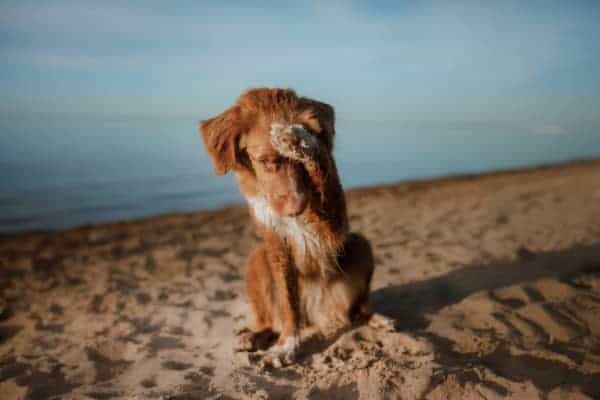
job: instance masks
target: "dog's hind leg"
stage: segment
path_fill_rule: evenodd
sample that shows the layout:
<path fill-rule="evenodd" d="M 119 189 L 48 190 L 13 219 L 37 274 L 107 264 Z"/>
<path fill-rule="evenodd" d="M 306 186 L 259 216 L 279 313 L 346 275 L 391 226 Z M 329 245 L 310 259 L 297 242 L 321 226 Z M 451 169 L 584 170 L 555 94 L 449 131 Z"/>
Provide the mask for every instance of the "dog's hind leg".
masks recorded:
<path fill-rule="evenodd" d="M 358 233 L 353 232 L 348 235 L 343 252 L 340 256 L 338 262 L 344 274 L 347 278 L 346 284 L 351 288 L 354 295 L 352 303 L 347 311 L 349 319 L 353 321 L 360 319 L 362 314 L 369 312 L 368 301 L 371 281 L 375 266 L 374 258 L 371 245 L 365 237 Z"/>
<path fill-rule="evenodd" d="M 352 284 L 355 289 L 357 294 L 351 306 L 348 311 L 348 315 L 352 322 L 359 324 L 367 324 L 374 329 L 388 331 L 394 331 L 395 321 L 371 310 L 369 303 L 369 294 L 372 275 L 374 271 L 374 258 L 371 246 L 365 237 L 357 233 L 350 233 L 346 242 L 344 254 L 340 258 L 340 264 L 342 269 L 350 276 Z"/>
<path fill-rule="evenodd" d="M 331 336 L 350 327 L 355 323 L 366 322 L 371 317 L 368 303 L 370 284 L 374 269 L 374 258 L 370 244 L 361 234 L 350 233 L 347 238 L 343 249 L 338 258 L 339 273 L 323 282 L 320 303 L 311 314 L 313 321 L 320 329 L 324 336 Z"/>

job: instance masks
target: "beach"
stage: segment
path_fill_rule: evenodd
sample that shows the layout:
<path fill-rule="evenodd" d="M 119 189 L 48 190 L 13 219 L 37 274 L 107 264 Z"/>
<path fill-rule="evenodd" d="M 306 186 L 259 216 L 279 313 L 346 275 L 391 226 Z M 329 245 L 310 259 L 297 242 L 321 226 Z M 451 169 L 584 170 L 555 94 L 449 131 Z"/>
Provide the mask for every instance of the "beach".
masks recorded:
<path fill-rule="evenodd" d="M 512 171 L 429 180 L 351 190 L 347 194 L 351 230 L 363 233 L 371 242 L 377 260 L 371 295 L 372 310 L 394 321 L 394 329 L 359 325 L 315 351 L 306 351 L 294 366 L 261 371 L 245 353 L 234 353 L 235 331 L 244 326 L 248 312 L 244 290 L 244 260 L 259 240 L 245 206 L 86 226 L 58 231 L 0 235 L 0 399 L 84 398 L 89 399 L 400 399 L 600 399 L 600 160 Z"/>

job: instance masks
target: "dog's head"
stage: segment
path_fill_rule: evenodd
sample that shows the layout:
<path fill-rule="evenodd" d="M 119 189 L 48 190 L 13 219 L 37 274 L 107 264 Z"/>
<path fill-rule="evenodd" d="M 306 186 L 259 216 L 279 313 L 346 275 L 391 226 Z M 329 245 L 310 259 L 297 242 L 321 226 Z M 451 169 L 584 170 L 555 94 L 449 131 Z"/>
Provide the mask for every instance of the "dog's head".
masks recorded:
<path fill-rule="evenodd" d="M 290 89 L 263 89 L 250 90 L 243 94 L 234 105 L 216 117 L 201 122 L 200 129 L 206 149 L 212 160 L 216 174 L 221 175 L 230 170 L 252 182 L 246 182 L 246 191 L 251 191 L 250 195 L 260 195 L 268 201 L 271 208 L 280 215 L 295 216 L 303 212 L 309 200 L 310 190 L 305 170 L 301 164 L 279 154 L 271 143 L 271 131 L 274 126 L 287 125 L 301 127 L 318 138 L 327 151 L 332 152 L 334 133 L 334 111 L 331 106 L 311 99 L 299 97 Z"/>

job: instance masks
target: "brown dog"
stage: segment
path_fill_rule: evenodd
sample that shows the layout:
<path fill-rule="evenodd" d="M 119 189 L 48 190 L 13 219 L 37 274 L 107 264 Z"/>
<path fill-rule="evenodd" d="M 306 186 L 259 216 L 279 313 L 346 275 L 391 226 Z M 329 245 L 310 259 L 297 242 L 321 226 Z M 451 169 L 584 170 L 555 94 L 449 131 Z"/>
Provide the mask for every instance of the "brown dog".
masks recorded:
<path fill-rule="evenodd" d="M 252 320 L 247 333 L 240 338 L 239 349 L 251 351 L 262 349 L 271 340 L 278 337 L 277 343 L 265 354 L 264 362 L 276 366 L 293 362 L 300 346 L 300 327 L 313 327 L 327 337 L 349 326 L 364 313 L 374 266 L 372 251 L 369 242 L 360 235 L 349 232 L 345 200 L 332 154 L 334 135 L 334 109 L 327 104 L 298 96 L 291 89 L 263 89 L 248 90 L 228 109 L 216 117 L 201 122 L 200 128 L 206 149 L 214 164 L 215 172 L 220 175 L 231 169 L 235 173 L 241 193 L 245 196 L 264 243 L 251 254 L 247 262 L 246 285 Z"/>

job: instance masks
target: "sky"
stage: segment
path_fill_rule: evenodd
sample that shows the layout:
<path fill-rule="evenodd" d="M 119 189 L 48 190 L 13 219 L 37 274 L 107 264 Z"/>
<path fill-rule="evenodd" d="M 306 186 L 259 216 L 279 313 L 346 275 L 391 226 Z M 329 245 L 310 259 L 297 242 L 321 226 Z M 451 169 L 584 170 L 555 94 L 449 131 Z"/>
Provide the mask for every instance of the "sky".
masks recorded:
<path fill-rule="evenodd" d="M 364 2 L 342 1 L 289 2 L 283 1 L 95 1 L 0 1 L 0 114 L 56 113 L 206 118 L 225 109 L 245 88 L 267 86 L 293 87 L 301 94 L 334 104 L 339 118 L 347 120 L 410 121 L 427 124 L 475 124 L 530 123 L 533 133 L 560 134 L 566 124 L 600 125 L 600 2 L 594 1 L 380 1 Z"/>

